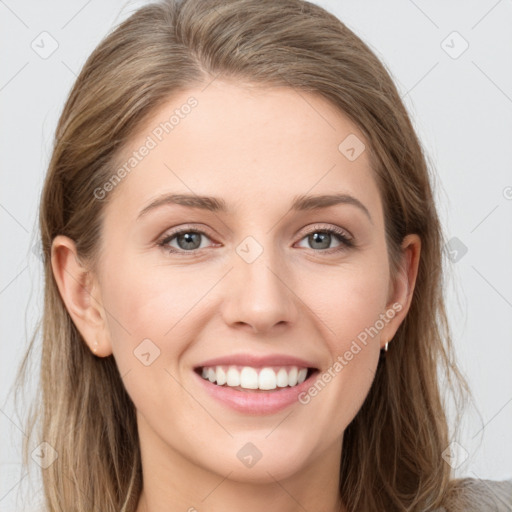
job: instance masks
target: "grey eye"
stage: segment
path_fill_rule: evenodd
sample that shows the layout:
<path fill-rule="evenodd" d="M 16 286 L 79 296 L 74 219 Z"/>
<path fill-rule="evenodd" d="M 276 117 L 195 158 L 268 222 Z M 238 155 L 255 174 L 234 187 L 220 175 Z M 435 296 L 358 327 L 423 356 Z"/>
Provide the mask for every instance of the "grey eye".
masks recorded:
<path fill-rule="evenodd" d="M 178 245 L 180 249 L 187 250 L 193 250 L 199 248 L 201 244 L 201 238 L 202 234 L 195 232 L 188 232 L 180 234 L 175 237 Z"/>
<path fill-rule="evenodd" d="M 329 248 L 332 238 L 330 234 L 321 232 L 317 232 L 310 234 L 307 238 L 313 249 L 325 249 Z"/>

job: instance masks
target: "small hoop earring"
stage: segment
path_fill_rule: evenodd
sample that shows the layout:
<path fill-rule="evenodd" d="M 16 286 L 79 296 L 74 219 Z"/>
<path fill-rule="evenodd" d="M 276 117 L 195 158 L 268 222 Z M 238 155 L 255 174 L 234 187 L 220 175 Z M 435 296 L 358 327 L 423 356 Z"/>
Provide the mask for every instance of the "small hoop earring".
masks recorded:
<path fill-rule="evenodd" d="M 385 347 L 384 345 L 384 349 L 387 353 L 388 349 L 388 343 L 390 342 L 386 342 Z"/>
<path fill-rule="evenodd" d="M 93 351 L 96 355 L 97 352 L 97 349 L 98 343 L 99 342 L 95 341 L 93 349 Z"/>

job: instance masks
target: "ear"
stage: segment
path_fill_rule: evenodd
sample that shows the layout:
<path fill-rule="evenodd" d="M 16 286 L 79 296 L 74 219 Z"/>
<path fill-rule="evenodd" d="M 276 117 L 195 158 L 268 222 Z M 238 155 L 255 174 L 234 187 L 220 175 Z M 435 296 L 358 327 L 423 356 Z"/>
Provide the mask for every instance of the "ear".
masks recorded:
<path fill-rule="evenodd" d="M 102 304 L 99 286 L 95 277 L 81 262 L 78 256 L 75 243 L 68 237 L 59 234 L 53 239 L 51 251 L 51 260 L 52 270 L 61 296 L 68 312 L 78 330 L 89 347 L 97 356 L 104 357 L 112 354 L 109 331 L 104 308 Z"/>
<path fill-rule="evenodd" d="M 394 280 L 390 282 L 390 291 L 386 311 L 395 313 L 393 317 L 385 326 L 381 332 L 381 348 L 394 337 L 400 325 L 408 313 L 412 299 L 417 276 L 420 258 L 421 246 L 421 238 L 416 234 L 409 234 L 404 239 L 401 245 L 402 256 L 398 271 Z"/>

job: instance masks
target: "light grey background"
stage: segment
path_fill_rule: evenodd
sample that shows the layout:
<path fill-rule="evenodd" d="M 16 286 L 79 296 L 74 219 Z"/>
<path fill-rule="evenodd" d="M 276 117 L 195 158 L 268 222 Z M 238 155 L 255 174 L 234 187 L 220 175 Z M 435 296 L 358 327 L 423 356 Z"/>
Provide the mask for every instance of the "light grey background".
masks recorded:
<path fill-rule="evenodd" d="M 331 11 L 373 48 L 392 74 L 411 115 L 430 163 L 437 173 L 436 193 L 443 225 L 451 241 L 453 262 L 447 278 L 449 309 L 458 359 L 475 395 L 477 410 L 471 408 L 451 460 L 456 476 L 497 479 L 512 478 L 512 66 L 512 2 L 508 0 L 455 1 L 397 0 L 385 1 L 325 0 L 315 2 Z M 2 54 L 0 77 L 1 134 L 0 139 L 1 170 L 0 209 L 2 260 L 0 279 L 1 342 L 0 405 L 0 511 L 22 510 L 21 504 L 16 505 L 16 494 L 30 482 L 20 468 L 21 441 L 24 427 L 13 411 L 12 401 L 7 395 L 28 339 L 42 310 L 42 265 L 34 253 L 39 195 L 51 152 L 51 140 L 64 102 L 76 75 L 90 53 L 110 28 L 146 2 L 83 0 L 22 1 L 0 0 L 0 35 Z M 39 484 L 31 474 L 31 488 L 37 493 Z M 53 44 L 59 45 L 48 57 Z"/>

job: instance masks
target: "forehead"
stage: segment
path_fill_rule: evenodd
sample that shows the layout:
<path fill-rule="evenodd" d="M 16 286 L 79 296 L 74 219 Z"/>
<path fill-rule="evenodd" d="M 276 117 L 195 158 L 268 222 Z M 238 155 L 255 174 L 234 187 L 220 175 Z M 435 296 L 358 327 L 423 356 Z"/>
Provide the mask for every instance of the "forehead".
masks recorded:
<path fill-rule="evenodd" d="M 324 98 L 318 95 L 286 87 L 255 87 L 217 80 L 208 85 L 179 92 L 153 114 L 136 133 L 118 160 L 116 169 L 123 166 L 126 172 L 111 202 L 133 218 L 152 199 L 166 192 L 221 196 L 233 209 L 260 208 L 267 211 L 299 195 L 342 192 L 355 195 L 369 207 L 380 207 L 379 194 L 370 165 L 365 137 L 353 122 Z"/>

